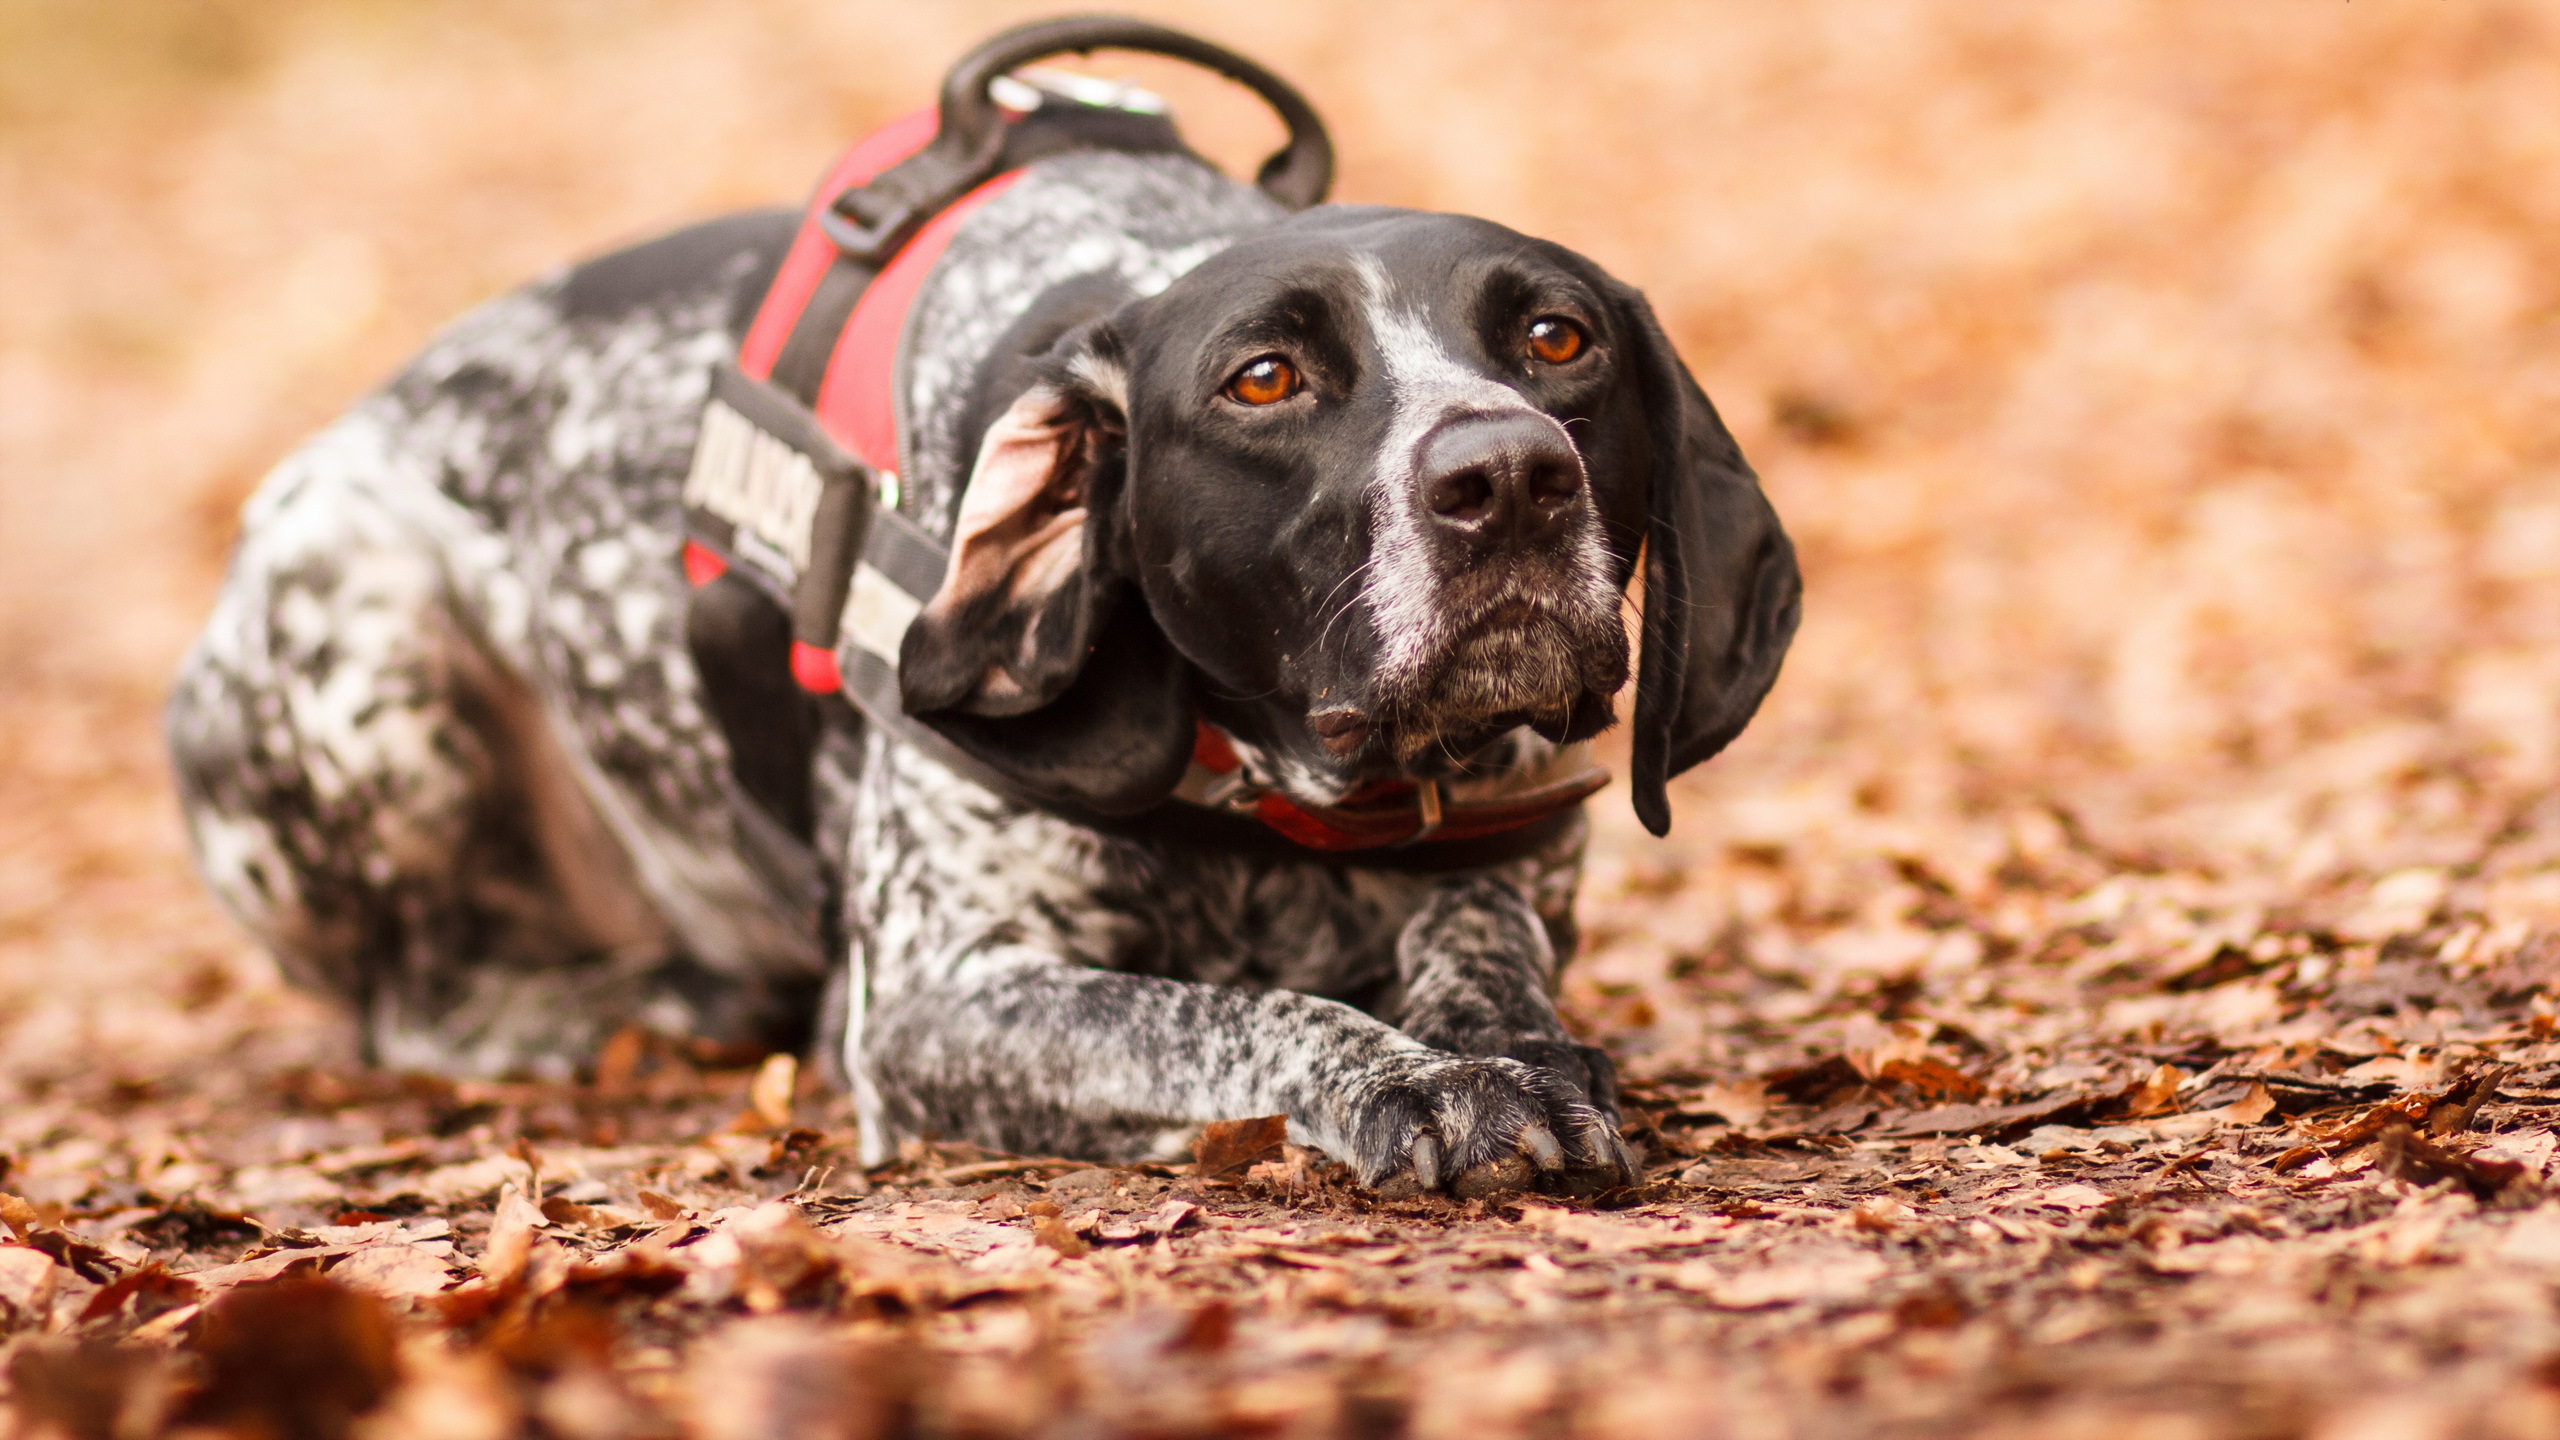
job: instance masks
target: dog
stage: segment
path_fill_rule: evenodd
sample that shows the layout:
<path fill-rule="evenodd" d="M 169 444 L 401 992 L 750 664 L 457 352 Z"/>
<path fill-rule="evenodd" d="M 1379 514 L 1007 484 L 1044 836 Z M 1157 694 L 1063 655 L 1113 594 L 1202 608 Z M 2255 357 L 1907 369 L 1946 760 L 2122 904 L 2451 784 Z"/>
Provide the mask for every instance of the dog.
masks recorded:
<path fill-rule="evenodd" d="M 370 1062 L 457 1074 L 566 1076 L 621 1026 L 744 1042 L 807 1037 L 852 1092 L 867 1164 L 914 1136 L 1113 1161 L 1173 1155 L 1205 1121 L 1267 1114 L 1386 1193 L 1598 1188 L 1636 1181 L 1608 1056 L 1571 1038 L 1552 1005 L 1587 831 L 1578 803 L 1484 842 L 1328 851 L 1174 793 L 1203 760 L 1289 815 L 1345 814 L 1381 792 L 1424 807 L 1417 831 L 1575 768 L 1630 682 L 1629 585 L 1644 570 L 1631 725 L 1633 803 L 1656 834 L 1669 824 L 1665 782 L 1734 738 L 1772 684 L 1798 619 L 1800 583 L 1791 545 L 1738 448 L 1639 294 L 1581 255 L 1480 219 L 1367 206 L 1285 209 L 1178 148 L 1064 148 L 1036 160 L 961 225 L 915 294 L 898 357 L 899 513 L 949 547 L 948 569 L 897 647 L 904 710 L 1027 781 L 1006 789 L 877 725 L 752 706 L 749 721 L 798 728 L 796 847 L 751 795 L 755 764 L 688 646 L 682 498 L 714 367 L 735 352 L 796 231 L 793 213 L 736 215 L 566 269 L 463 317 L 382 388 L 278 465 L 248 504 L 223 590 L 173 689 L 166 722 L 193 853 L 206 882 L 295 982 L 347 1004 Z"/>

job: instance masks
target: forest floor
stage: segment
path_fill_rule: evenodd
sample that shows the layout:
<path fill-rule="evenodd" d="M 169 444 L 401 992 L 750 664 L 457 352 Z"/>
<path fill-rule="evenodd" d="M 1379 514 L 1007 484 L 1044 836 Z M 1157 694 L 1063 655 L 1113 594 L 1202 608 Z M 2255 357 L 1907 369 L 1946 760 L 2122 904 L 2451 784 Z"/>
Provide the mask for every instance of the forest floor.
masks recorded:
<path fill-rule="evenodd" d="M 1584 1200 L 1383 1201 L 1254 1124 L 1214 1127 L 1193 1166 L 1113 1168 L 928 1145 L 866 1172 L 842 1102 L 803 1083 L 788 1057 L 717 1056 L 635 1031 L 616 1038 L 584 1084 L 468 1084 L 353 1068 L 326 1013 L 212 960 L 88 1020 L 20 1003 L 0 1270 L 10 1403 L 34 1435 L 147 1436 L 175 1423 L 282 1434 L 475 1436 L 1023 1434 L 2526 1436 L 2560 1425 L 2560 1198 L 2545 1197 L 2560 1104 L 2552 940 L 2490 918 L 2500 886 L 2551 875 L 2560 803 L 2496 817 L 2471 865 L 2396 871 L 2340 909 L 2279 898 L 2161 857 L 2110 852 L 2056 818 L 1971 887 L 1896 855 L 1897 932 L 1928 953 L 1888 971 L 1830 965 L 1851 921 L 1838 913 L 1703 933 L 1645 989 L 1604 979 L 1630 937 L 1683 933 L 1684 876 L 1602 859 L 1584 908 L 1600 977 L 1569 990 L 1579 1024 L 1619 1049 L 1646 1184 Z M 1725 864 L 1785 884 L 1785 858 L 1747 850 Z M 1663 1042 L 1671 1006 L 1719 1043 Z"/>
<path fill-rule="evenodd" d="M 1536 0 L 1311 0 L 1249 34 L 1225 6 L 1141 4 L 1254 52 L 1311 90 L 1341 139 L 1345 198 L 1477 212 L 1581 248 L 1646 290 L 1763 476 L 1804 557 L 1808 619 L 1771 702 L 1734 749 L 1675 786 L 1675 832 L 1654 842 L 1602 793 L 1565 1013 L 1619 1062 L 1645 1183 L 1585 1200 L 1381 1201 L 1248 1123 L 1218 1129 L 1195 1166 L 1118 1168 L 935 1145 L 864 1170 L 846 1108 L 788 1061 L 626 1033 L 570 1084 L 460 1083 L 357 1066 L 342 1016 L 284 986 L 191 878 L 156 733 L 159 690 L 213 592 L 238 506 L 268 464 L 467 304 L 611 239 L 797 194 L 837 146 L 926 97 L 943 63 L 1029 4 L 665 0 L 422 6 L 399 0 L 23 0 L 0 15 L 0 662 L 0 1434 L 52 1437 L 952 1436 L 1893 1437 L 2389 1440 L 2560 1433 L 2560 353 L 2560 12 L 2533 0 L 2418 7 L 1821 3 L 1588 6 L 1568 28 Z M 1177 99 L 1229 159 L 1214 105 Z"/>

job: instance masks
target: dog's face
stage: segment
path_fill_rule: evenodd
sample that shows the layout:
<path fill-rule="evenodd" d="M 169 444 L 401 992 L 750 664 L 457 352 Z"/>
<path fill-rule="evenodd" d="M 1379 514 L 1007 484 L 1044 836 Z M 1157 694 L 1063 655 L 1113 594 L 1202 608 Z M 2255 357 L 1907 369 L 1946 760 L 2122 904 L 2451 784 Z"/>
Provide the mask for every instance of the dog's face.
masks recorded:
<path fill-rule="evenodd" d="M 1795 622 L 1793 558 L 1739 456 L 1636 296 L 1578 255 L 1477 219 L 1333 206 L 1284 221 L 1212 257 L 1166 290 L 1059 336 L 985 435 L 959 520 L 951 579 L 911 632 L 902 667 L 910 709 L 969 727 L 1002 718 L 1037 745 L 1097 724 L 1153 732 L 1153 748 L 1113 741 L 1112 809 L 1160 798 L 1180 772 L 1195 708 L 1261 748 L 1298 798 L 1321 803 L 1381 774 L 1445 775 L 1521 725 L 1562 742 L 1604 729 L 1630 666 L 1620 601 L 1644 547 L 1653 555 L 1638 729 L 1640 787 L 1649 736 L 1665 774 L 1719 749 L 1758 703 Z M 1161 704 L 1133 704 L 1132 689 L 1164 692 Z"/>
<path fill-rule="evenodd" d="M 1128 512 L 1139 586 L 1170 640 L 1211 682 L 1206 700 L 1222 719 L 1284 758 L 1280 769 L 1303 789 L 1339 788 L 1380 773 L 1443 774 L 1496 736 L 1526 724 L 1555 739 L 1580 738 L 1606 725 L 1630 661 L 1619 603 L 1642 539 L 1646 485 L 1642 415 L 1608 297 L 1567 253 L 1461 217 L 1350 209 L 1316 212 L 1235 245 L 1120 320 L 1129 430 Z"/>

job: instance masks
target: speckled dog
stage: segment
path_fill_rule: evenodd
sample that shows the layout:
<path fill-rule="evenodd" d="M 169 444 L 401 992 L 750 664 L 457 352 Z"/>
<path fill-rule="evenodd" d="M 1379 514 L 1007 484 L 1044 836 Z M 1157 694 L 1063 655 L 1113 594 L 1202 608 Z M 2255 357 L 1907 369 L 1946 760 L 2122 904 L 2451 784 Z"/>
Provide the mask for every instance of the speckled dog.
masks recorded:
<path fill-rule="evenodd" d="M 904 637 L 905 708 L 1043 764 L 1081 804 L 1037 804 L 982 788 L 873 727 L 830 725 L 815 743 L 814 877 L 772 858 L 686 647 L 680 497 L 713 364 L 732 353 L 795 228 L 781 213 L 723 220 L 568 270 L 465 317 L 392 382 L 279 466 L 252 501 L 224 591 L 176 686 L 168 723 L 194 848 L 206 880 L 298 983 L 346 1000 L 377 1063 L 458 1073 L 566 1073 L 620 1025 L 739 1039 L 801 1026 L 852 1085 L 870 1158 L 917 1134 L 1104 1159 L 1163 1154 L 1206 1119 L 1274 1113 L 1373 1185 L 1478 1191 L 1536 1181 L 1584 1188 L 1631 1177 L 1608 1059 L 1571 1041 L 1552 1008 L 1585 831 L 1576 810 L 1534 852 L 1475 867 L 1202 840 L 1171 797 L 1204 719 L 1232 738 L 1247 776 L 1313 808 L 1398 777 L 1496 789 L 1608 725 L 1631 666 L 1620 598 L 1644 556 L 1643 652 L 1633 705 L 1634 804 L 1651 827 L 1668 825 L 1664 780 L 1728 743 L 1771 685 L 1798 615 L 1794 556 L 1739 452 L 1636 294 L 1577 255 L 1476 219 L 1330 206 L 1292 216 L 1184 154 L 1056 154 L 969 218 L 910 312 L 895 380 L 907 516 L 952 545 L 949 576 Z"/>

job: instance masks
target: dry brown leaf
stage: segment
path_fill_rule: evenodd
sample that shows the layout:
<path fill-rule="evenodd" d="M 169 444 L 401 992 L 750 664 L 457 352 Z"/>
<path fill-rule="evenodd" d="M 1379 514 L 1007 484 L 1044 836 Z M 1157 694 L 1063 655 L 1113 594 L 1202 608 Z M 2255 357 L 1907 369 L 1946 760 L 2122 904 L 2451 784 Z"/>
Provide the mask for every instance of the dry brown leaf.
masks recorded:
<path fill-rule="evenodd" d="M 1670 1276 L 1673 1285 L 1701 1294 L 1719 1308 L 1746 1310 L 1809 1302 L 1834 1303 L 1858 1298 L 1887 1273 L 1883 1259 L 1863 1251 L 1837 1253 L 1786 1261 L 1759 1269 L 1733 1270 L 1703 1259 L 1684 1262 Z"/>
<path fill-rule="evenodd" d="M 790 1128 L 798 1075 L 797 1059 L 787 1052 L 768 1055 L 759 1067 L 750 1086 L 749 1096 L 750 1110 L 767 1129 Z"/>
<path fill-rule="evenodd" d="M 686 1390 L 693 1434 L 704 1440 L 873 1440 L 898 1429 L 906 1391 L 916 1380 L 913 1359 L 795 1317 L 773 1317 L 734 1324 L 697 1346 L 688 1365 Z"/>
<path fill-rule="evenodd" d="M 1759 1124 L 1769 1109 L 1770 1099 L 1767 1085 L 1761 1079 L 1749 1078 L 1734 1083 L 1712 1085 L 1682 1098 L 1679 1107 L 1683 1115 L 1719 1118 L 1737 1129 L 1748 1129 Z"/>
<path fill-rule="evenodd" d="M 0 1327 L 39 1321 L 49 1310 L 62 1272 L 51 1256 L 30 1247 L 0 1244 Z"/>
<path fill-rule="evenodd" d="M 452 1283 L 449 1259 L 417 1244 L 395 1242 L 365 1247 L 345 1257 L 327 1271 L 330 1279 L 351 1288 L 399 1300 L 439 1294 Z"/>
<path fill-rule="evenodd" d="M 186 1273 L 181 1276 L 209 1292 L 228 1289 L 240 1285 L 273 1280 L 295 1274 L 317 1275 L 332 1261 L 351 1252 L 348 1247 L 312 1247 L 280 1250 L 258 1258 Z"/>
<path fill-rule="evenodd" d="M 635 1218 L 626 1212 L 610 1207 L 589 1205 L 554 1196 L 545 1198 L 540 1204 L 540 1213 L 549 1223 L 587 1228 L 608 1228 L 633 1223 Z"/>
<path fill-rule="evenodd" d="M 2168 1113 L 2176 1107 L 2179 1090 L 2188 1077 L 2187 1073 L 2165 1063 L 2156 1068 L 2127 1100 L 2124 1113 L 2133 1117 L 2144 1117 Z"/>
<path fill-rule="evenodd" d="M 383 1402 L 397 1380 L 396 1327 L 380 1301 L 319 1278 L 298 1278 L 233 1289 L 208 1305 L 190 1345 L 205 1369 L 204 1385 L 188 1400 L 182 1420 L 240 1434 L 317 1437 L 346 1435 L 353 1420 Z"/>
<path fill-rule="evenodd" d="M 1209 1122 L 1194 1143 L 1192 1173 L 1200 1178 L 1222 1178 L 1248 1171 L 1255 1164 L 1282 1158 L 1287 1132 L 1286 1116 L 1277 1115 L 1244 1119 Z"/>
<path fill-rule="evenodd" d="M 514 1283 L 524 1272 L 537 1232 L 547 1222 L 540 1211 L 512 1186 L 503 1191 L 492 1220 L 485 1247 L 476 1268 L 492 1287 L 502 1289 Z"/>
<path fill-rule="evenodd" d="M 1169 1198 L 1147 1220 L 1145 1227 L 1147 1232 L 1162 1237 L 1169 1237 L 1188 1223 L 1195 1222 L 1201 1208 L 1195 1204 L 1177 1198 Z"/>
<path fill-rule="evenodd" d="M 2074 1183 L 2004 1197 L 1998 1204 L 1998 1209 L 2043 1208 L 2076 1211 L 2101 1207 L 2111 1199 L 2107 1192 L 2091 1185 Z"/>
<path fill-rule="evenodd" d="M 163 1435 L 170 1412 L 189 1394 L 182 1360 L 161 1349 L 56 1340 L 35 1342 L 14 1353 L 7 1368 L 16 1433 L 23 1437 L 121 1438 Z"/>
<path fill-rule="evenodd" d="M 1720 1220 L 1697 1229 L 1663 1222 L 1581 1212 L 1553 1206 L 1529 1204 L 1522 1206 L 1518 1222 L 1525 1228 L 1578 1242 L 1593 1254 L 1618 1255 L 1648 1250 L 1697 1246 L 1711 1242 L 1732 1222 Z"/>
<path fill-rule="evenodd" d="M 608 1038 L 599 1048 L 595 1060 L 593 1085 L 600 1095 L 612 1097 L 627 1095 L 635 1089 L 641 1066 L 647 1057 L 648 1033 L 638 1025 L 625 1025 Z"/>
<path fill-rule="evenodd" d="M 1077 1235 L 1072 1227 L 1055 1215 L 1035 1216 L 1033 1233 L 1037 1243 L 1054 1251 L 1064 1258 L 1077 1258 L 1089 1253 L 1091 1247 Z"/>
<path fill-rule="evenodd" d="M 23 1198 L 12 1194 L 0 1193 L 0 1223 L 5 1223 L 14 1234 L 22 1240 L 31 1237 L 41 1224 L 34 1207 Z"/>
<path fill-rule="evenodd" d="M 1877 1067 L 1875 1078 L 1880 1082 L 1906 1087 L 1924 1099 L 1969 1102 L 1980 1100 L 1987 1092 L 1983 1083 L 1941 1060 L 1924 1056 L 1918 1058 L 1887 1060 Z"/>

